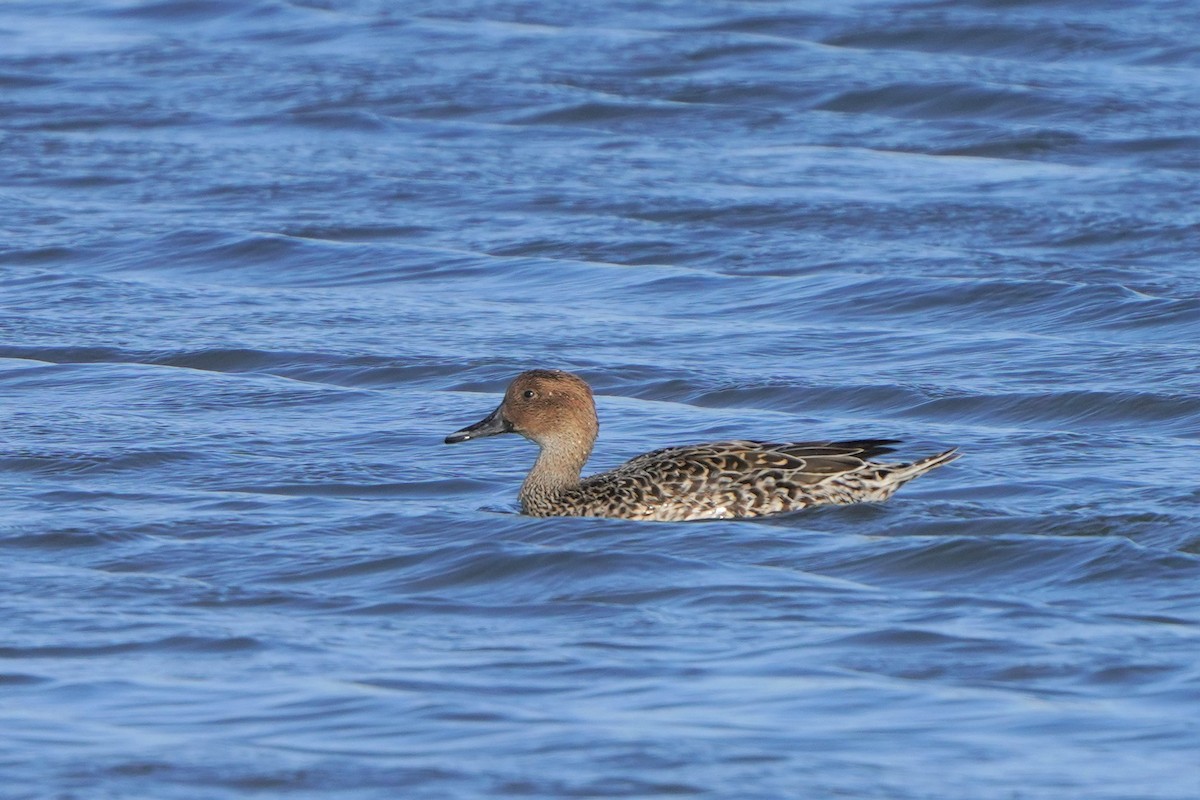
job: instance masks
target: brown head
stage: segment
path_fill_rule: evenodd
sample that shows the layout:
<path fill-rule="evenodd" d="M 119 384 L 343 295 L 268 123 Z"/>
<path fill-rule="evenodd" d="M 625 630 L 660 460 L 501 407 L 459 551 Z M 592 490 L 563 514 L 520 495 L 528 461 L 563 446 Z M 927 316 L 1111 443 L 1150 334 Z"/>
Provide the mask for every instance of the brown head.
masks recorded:
<path fill-rule="evenodd" d="M 531 370 L 518 375 L 509 385 L 503 401 L 493 413 L 479 422 L 447 436 L 445 442 L 449 444 L 510 432 L 518 433 L 547 449 L 580 458 L 580 468 L 590 453 L 598 432 L 598 425 L 592 393 L 586 382 L 571 373 L 557 370 Z"/>

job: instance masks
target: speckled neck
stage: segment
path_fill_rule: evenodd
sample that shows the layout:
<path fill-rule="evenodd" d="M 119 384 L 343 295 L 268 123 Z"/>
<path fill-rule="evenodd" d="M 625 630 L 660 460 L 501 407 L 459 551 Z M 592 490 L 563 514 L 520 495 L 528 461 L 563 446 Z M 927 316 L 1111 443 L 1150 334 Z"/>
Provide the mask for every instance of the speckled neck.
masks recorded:
<path fill-rule="evenodd" d="M 547 441 L 542 443 L 538 458 L 522 485 L 519 496 L 524 512 L 528 514 L 550 513 L 555 505 L 555 501 L 565 493 L 579 486 L 581 472 L 590 454 L 591 443 L 576 442 Z"/>

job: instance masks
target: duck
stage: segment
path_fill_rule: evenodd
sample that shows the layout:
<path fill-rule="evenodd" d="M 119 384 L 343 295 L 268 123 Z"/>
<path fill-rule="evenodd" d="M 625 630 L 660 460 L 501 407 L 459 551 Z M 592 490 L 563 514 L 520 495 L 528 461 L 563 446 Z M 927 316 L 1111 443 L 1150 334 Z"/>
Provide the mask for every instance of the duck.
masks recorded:
<path fill-rule="evenodd" d="M 737 440 L 667 447 L 639 455 L 612 470 L 580 478 L 598 437 L 599 427 L 592 390 L 580 376 L 557 369 L 532 369 L 512 379 L 499 406 L 480 421 L 448 435 L 444 441 L 451 444 L 509 433 L 518 434 L 540 446 L 538 457 L 517 494 L 522 513 L 533 517 L 576 516 L 662 521 L 749 518 L 781 514 L 822 505 L 885 501 L 902 485 L 959 457 L 956 447 L 905 464 L 871 460 L 893 451 L 898 439 L 865 439 L 841 441 L 775 442 Z"/>

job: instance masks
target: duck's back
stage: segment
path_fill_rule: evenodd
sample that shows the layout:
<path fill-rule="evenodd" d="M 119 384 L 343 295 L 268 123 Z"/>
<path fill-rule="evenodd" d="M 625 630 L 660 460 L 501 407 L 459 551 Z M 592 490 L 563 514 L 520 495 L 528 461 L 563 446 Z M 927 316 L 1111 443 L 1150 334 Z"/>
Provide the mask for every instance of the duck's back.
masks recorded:
<path fill-rule="evenodd" d="M 951 451 L 910 464 L 887 464 L 868 461 L 872 457 L 890 452 L 895 440 L 857 440 L 838 442 L 775 443 L 748 441 L 729 441 L 660 449 L 637 457 L 611 471 L 585 478 L 578 487 L 564 493 L 547 513 L 670 521 L 719 518 L 751 517 L 788 512 L 819 504 L 839 504 L 886 499 L 904 482 L 955 457 Z"/>

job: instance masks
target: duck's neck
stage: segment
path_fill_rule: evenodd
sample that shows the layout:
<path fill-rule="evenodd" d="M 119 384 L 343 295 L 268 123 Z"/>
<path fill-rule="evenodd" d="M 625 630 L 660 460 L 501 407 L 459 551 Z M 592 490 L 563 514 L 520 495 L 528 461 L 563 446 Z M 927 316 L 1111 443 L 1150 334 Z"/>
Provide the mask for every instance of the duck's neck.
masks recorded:
<path fill-rule="evenodd" d="M 542 443 L 539 455 L 522 486 L 518 497 L 526 514 L 553 513 L 551 505 L 564 493 L 579 486 L 581 472 L 590 454 L 591 443 L 546 441 Z"/>

